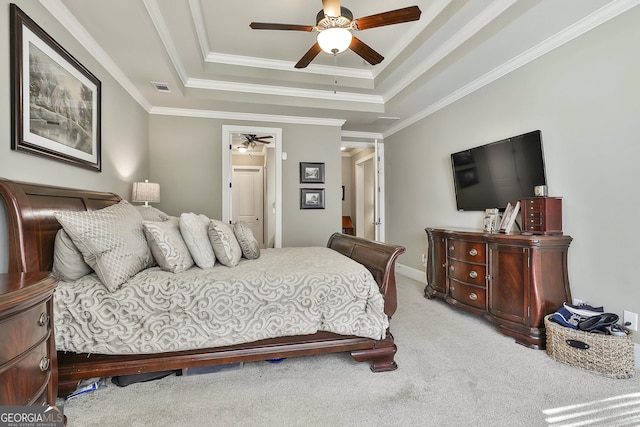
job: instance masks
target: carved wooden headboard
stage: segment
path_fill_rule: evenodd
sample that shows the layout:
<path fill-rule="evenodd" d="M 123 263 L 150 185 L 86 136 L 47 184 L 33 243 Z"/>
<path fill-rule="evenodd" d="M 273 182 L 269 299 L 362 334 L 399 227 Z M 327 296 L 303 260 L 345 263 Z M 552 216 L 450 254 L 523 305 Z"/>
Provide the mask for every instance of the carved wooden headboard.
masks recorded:
<path fill-rule="evenodd" d="M 78 211 L 95 210 L 120 202 L 121 197 L 113 193 L 99 192 L 58 187 L 41 184 L 18 182 L 0 178 L 0 198 L 4 204 L 7 218 L 9 246 L 9 255 L 8 272 L 26 272 L 51 271 L 53 262 L 53 252 L 55 236 L 60 225 L 54 216 L 54 212 L 64 210 Z"/>

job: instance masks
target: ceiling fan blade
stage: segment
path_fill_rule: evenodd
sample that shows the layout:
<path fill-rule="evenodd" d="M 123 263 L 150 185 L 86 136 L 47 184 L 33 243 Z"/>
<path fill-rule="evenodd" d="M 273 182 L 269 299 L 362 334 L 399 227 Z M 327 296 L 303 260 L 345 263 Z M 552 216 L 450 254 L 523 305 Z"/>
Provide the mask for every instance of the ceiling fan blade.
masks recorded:
<path fill-rule="evenodd" d="M 311 62 L 321 51 L 321 49 L 318 43 L 316 42 L 298 62 L 295 66 L 295 68 L 304 68 L 308 66 Z"/>
<path fill-rule="evenodd" d="M 371 65 L 375 65 L 381 62 L 385 58 L 377 52 L 360 40 L 354 36 L 350 45 L 349 48 L 361 57 Z"/>
<path fill-rule="evenodd" d="M 314 27 L 306 25 L 285 24 L 269 23 L 265 23 L 253 22 L 250 24 L 250 28 L 260 30 L 283 30 L 300 31 L 311 32 Z"/>
<path fill-rule="evenodd" d="M 399 9 L 356 19 L 354 22 L 355 27 L 359 30 L 363 30 L 378 27 L 384 26 L 419 20 L 421 15 L 421 11 L 417 5 L 405 8 Z"/>
<path fill-rule="evenodd" d="M 254 138 L 254 142 L 255 141 L 263 143 L 268 144 L 272 141 L 264 141 L 264 139 L 269 139 L 274 137 L 270 136 L 263 136 Z"/>
<path fill-rule="evenodd" d="M 323 9 L 325 16 L 332 17 L 337 17 L 341 16 L 341 9 L 340 0 L 324 0 L 322 1 L 323 5 Z"/>

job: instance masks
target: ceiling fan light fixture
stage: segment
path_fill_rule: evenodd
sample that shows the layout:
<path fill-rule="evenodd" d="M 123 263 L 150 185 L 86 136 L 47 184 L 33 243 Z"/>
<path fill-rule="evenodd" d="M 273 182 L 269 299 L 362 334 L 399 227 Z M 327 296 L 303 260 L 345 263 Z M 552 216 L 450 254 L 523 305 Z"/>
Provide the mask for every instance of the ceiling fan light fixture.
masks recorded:
<path fill-rule="evenodd" d="M 243 146 L 240 146 L 237 148 L 239 152 L 243 153 L 247 151 L 247 147 Z"/>
<path fill-rule="evenodd" d="M 350 46 L 352 39 L 352 34 L 348 29 L 335 27 L 337 28 L 328 28 L 318 33 L 317 41 L 321 49 L 325 52 L 331 54 L 335 54 L 343 52 Z"/>

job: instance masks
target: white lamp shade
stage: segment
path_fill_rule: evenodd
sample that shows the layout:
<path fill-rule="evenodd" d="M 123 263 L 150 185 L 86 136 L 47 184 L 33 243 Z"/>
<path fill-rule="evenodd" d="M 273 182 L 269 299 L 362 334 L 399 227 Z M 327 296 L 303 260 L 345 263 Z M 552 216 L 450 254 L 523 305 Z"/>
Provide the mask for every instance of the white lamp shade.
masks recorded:
<path fill-rule="evenodd" d="M 350 45 L 352 40 L 352 35 L 350 31 L 344 28 L 329 28 L 318 33 L 317 42 L 323 51 L 331 54 L 344 52 Z"/>
<path fill-rule="evenodd" d="M 134 182 L 133 185 L 132 198 L 132 202 L 143 202 L 147 205 L 149 202 L 154 203 L 160 202 L 160 187 L 158 183 L 151 183 L 146 180 L 143 182 Z"/>

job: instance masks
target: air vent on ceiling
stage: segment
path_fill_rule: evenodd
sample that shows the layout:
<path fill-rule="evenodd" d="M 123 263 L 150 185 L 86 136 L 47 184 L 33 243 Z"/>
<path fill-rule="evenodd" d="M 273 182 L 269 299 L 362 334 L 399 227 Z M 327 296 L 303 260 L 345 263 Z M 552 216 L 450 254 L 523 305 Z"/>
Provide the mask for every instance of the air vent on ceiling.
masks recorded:
<path fill-rule="evenodd" d="M 374 120 L 372 124 L 375 125 L 388 126 L 401 119 L 398 117 L 387 117 L 381 116 Z"/>
<path fill-rule="evenodd" d="M 165 93 L 171 92 L 168 83 L 158 82 L 154 82 L 152 81 L 151 83 L 155 88 L 157 91 L 162 92 L 167 92 Z"/>

